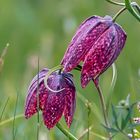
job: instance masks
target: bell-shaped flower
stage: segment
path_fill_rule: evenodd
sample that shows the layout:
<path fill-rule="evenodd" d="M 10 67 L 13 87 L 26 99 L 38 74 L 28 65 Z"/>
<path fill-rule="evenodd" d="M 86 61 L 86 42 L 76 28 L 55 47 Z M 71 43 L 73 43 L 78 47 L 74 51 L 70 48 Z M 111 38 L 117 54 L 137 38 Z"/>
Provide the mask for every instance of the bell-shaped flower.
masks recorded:
<path fill-rule="evenodd" d="M 84 62 L 83 63 L 81 75 L 81 81 L 82 87 L 85 87 L 92 78 L 94 80 L 98 78 L 100 74 L 101 74 L 108 69 L 107 68 L 111 66 L 118 56 L 123 48 L 125 44 L 126 38 L 126 34 L 122 28 L 116 23 L 113 22 L 112 18 L 108 16 L 102 17 L 96 16 L 94 16 L 89 18 L 81 24 L 73 38 L 62 60 L 61 64 L 63 65 L 65 73 L 66 72 L 68 72 L 75 68 L 82 61 Z"/>
<path fill-rule="evenodd" d="M 48 72 L 48 68 L 47 70 L 46 68 L 39 72 L 39 74 L 34 77 L 29 86 L 28 90 L 28 94 L 26 99 L 25 108 L 25 117 L 28 118 L 35 114 L 38 110 L 41 110 L 43 115 L 44 124 L 46 125 L 48 129 L 53 128 L 59 121 L 63 114 L 69 128 L 72 122 L 75 109 L 76 98 L 75 95 L 75 87 L 72 78 L 72 74 L 68 73 L 60 72 L 57 71 L 52 73 L 47 80 L 45 78 Z M 44 84 L 47 83 L 47 86 Z"/>

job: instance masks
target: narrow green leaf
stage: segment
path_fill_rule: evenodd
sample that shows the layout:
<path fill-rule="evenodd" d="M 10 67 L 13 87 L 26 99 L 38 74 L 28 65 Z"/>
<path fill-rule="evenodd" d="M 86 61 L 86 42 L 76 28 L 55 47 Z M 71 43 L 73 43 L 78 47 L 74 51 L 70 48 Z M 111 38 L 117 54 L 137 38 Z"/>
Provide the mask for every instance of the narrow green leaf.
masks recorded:
<path fill-rule="evenodd" d="M 125 118 L 126 119 L 122 119 L 121 129 L 123 130 L 126 126 L 128 123 L 129 121 L 130 123 L 131 119 L 133 108 L 135 104 L 136 103 L 132 104 L 129 108 L 128 112 Z"/>
<path fill-rule="evenodd" d="M 129 121 L 130 121 L 131 117 L 131 112 L 133 111 L 130 110 L 127 115 L 124 121 L 123 125 L 123 129 L 124 129 Z"/>
<path fill-rule="evenodd" d="M 8 97 L 5 103 L 3 108 L 2 109 L 0 116 L 0 122 L 1 122 L 3 115 L 7 105 L 8 105 L 9 97 Z"/>
<path fill-rule="evenodd" d="M 119 132 L 117 129 L 113 128 L 109 128 L 106 126 L 102 124 L 102 125 L 107 131 L 111 133 L 115 133 Z"/>
<path fill-rule="evenodd" d="M 15 140 L 16 135 L 16 131 L 17 129 L 15 127 L 15 123 L 16 119 L 15 119 L 17 108 L 19 96 L 19 92 L 17 92 L 17 94 L 15 106 L 14 114 L 13 119 L 14 117 L 13 122 L 13 126 L 12 130 L 13 136 L 13 140 Z"/>
<path fill-rule="evenodd" d="M 99 140 L 106 140 L 108 139 L 100 134 L 98 134 L 96 133 L 91 131 L 90 133 L 94 136 L 95 136 L 99 138 L 101 139 Z M 78 140 L 80 140 L 79 138 Z"/>
<path fill-rule="evenodd" d="M 122 131 L 125 127 L 125 120 L 126 119 L 122 118 L 121 125 L 121 129 Z"/>
<path fill-rule="evenodd" d="M 112 104 L 112 112 L 113 118 L 115 122 L 115 126 L 119 129 L 118 121 L 117 118 L 117 114 L 115 110 L 115 108 Z"/>

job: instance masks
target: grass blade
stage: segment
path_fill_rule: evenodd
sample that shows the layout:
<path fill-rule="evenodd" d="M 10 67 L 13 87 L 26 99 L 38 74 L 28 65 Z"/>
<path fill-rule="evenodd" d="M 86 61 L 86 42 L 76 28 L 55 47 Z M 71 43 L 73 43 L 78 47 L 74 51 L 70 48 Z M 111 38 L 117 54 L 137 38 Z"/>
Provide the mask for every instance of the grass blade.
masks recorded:
<path fill-rule="evenodd" d="M 8 105 L 9 99 L 9 97 L 8 97 L 5 103 L 0 116 L 0 122 L 1 122 L 3 115 L 7 105 Z"/>
<path fill-rule="evenodd" d="M 15 119 L 17 107 L 19 95 L 19 92 L 17 92 L 16 102 L 15 105 L 14 115 L 13 119 L 14 117 L 13 122 L 13 127 L 12 131 L 13 135 L 13 140 L 15 140 L 16 135 L 15 124 Z"/>
<path fill-rule="evenodd" d="M 7 125 L 5 124 L 10 123 L 15 119 L 16 120 L 17 119 L 24 118 L 24 114 L 20 114 L 18 115 L 14 116 L 16 117 L 12 117 L 8 119 L 4 120 L 0 122 L 0 126 Z"/>

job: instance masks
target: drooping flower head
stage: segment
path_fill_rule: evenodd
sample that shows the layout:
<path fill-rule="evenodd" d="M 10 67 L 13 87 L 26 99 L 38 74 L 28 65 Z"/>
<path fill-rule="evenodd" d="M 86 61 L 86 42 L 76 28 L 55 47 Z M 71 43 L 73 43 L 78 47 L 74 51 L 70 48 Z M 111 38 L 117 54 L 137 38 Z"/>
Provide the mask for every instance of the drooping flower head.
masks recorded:
<path fill-rule="evenodd" d="M 41 71 L 40 71 L 38 75 L 35 76 L 31 82 L 29 87 L 28 90 L 28 94 L 26 99 L 25 108 L 25 117 L 28 118 L 29 118 L 37 112 L 38 110 L 37 105 L 38 107 L 38 98 L 39 100 L 39 109 L 42 111 L 44 123 L 49 129 L 54 127 L 58 122 L 60 119 L 63 114 L 69 128 L 72 122 L 73 116 L 75 109 L 75 101 L 76 103 L 75 96 L 75 87 L 72 78 L 72 74 L 68 73 L 61 72 L 61 73 L 57 71 L 52 73 L 49 77 L 46 82 L 49 88 L 50 89 L 46 88 L 45 81 L 46 80 L 45 77 L 48 72 L 48 68 L 47 70 L 46 68 Z"/>
<path fill-rule="evenodd" d="M 103 17 L 95 16 L 89 18 L 80 25 L 73 38 L 69 45 L 69 46 L 63 58 L 61 63 L 64 67 L 64 72 L 68 72 L 75 68 L 82 61 L 84 62 L 83 63 L 81 75 L 81 81 L 82 87 L 85 87 L 92 78 L 94 80 L 98 78 L 100 74 L 101 74 L 108 69 L 107 68 L 111 66 L 118 56 L 123 48 L 125 44 L 126 38 L 126 34 L 122 28 L 116 23 L 113 22 L 111 17 L 107 16 Z"/>

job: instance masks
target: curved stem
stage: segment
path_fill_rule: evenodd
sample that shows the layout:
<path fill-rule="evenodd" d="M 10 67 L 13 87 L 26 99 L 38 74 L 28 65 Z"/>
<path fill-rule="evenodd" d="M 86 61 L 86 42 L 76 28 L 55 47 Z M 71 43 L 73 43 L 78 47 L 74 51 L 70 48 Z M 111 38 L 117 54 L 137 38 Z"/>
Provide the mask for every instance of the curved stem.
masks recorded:
<path fill-rule="evenodd" d="M 96 88 L 98 92 L 101 104 L 104 118 L 105 124 L 109 129 L 110 127 L 110 126 L 107 115 L 107 111 L 106 113 L 107 109 L 106 111 L 106 106 L 104 98 L 100 87 L 98 81 L 98 79 L 95 79 L 94 82 Z M 111 140 L 111 133 L 109 133 L 109 140 Z"/>
<path fill-rule="evenodd" d="M 140 22 L 140 15 L 138 14 L 137 13 L 133 8 L 133 7 L 130 0 L 125 0 L 125 3 L 126 7 L 131 14 Z M 137 6 L 137 8 L 138 8 L 138 7 Z"/>
<path fill-rule="evenodd" d="M 80 65 L 76 65 L 78 66 L 73 69 L 80 71 L 82 70 L 82 66 Z"/>
<path fill-rule="evenodd" d="M 140 14 L 140 8 L 136 2 L 132 2 L 129 0 L 125 0 L 125 3 L 120 3 L 115 1 L 109 0 L 105 0 L 108 2 L 115 5 L 122 6 L 126 6 L 124 8 L 119 11 L 113 19 L 115 19 L 112 21 L 115 21 L 118 16 L 125 10 L 128 9 L 128 10 L 140 23 L 140 15 L 135 11 L 133 7 L 135 7 Z"/>
<path fill-rule="evenodd" d="M 74 136 L 69 132 L 69 131 L 64 128 L 63 127 L 59 122 L 56 126 L 62 133 L 72 140 L 79 140 Z M 24 114 L 18 114 L 20 115 L 16 115 L 15 117 L 12 117 L 6 120 L 0 122 L 0 126 L 2 126 L 9 123 L 13 122 L 13 120 L 24 118 Z"/>
<path fill-rule="evenodd" d="M 140 15 L 140 6 L 135 2 L 130 3 L 132 4 L 132 6 L 136 8 Z"/>
<path fill-rule="evenodd" d="M 107 118 L 106 110 L 106 106 L 104 98 L 101 90 L 100 86 L 95 84 L 96 87 L 100 98 L 102 108 L 103 112 L 104 120 L 107 127 L 109 127 L 110 126 Z"/>
<path fill-rule="evenodd" d="M 53 72 L 58 71 L 56 70 L 62 70 L 63 66 L 61 65 L 59 65 L 49 70 L 44 79 L 44 83 L 47 89 L 51 91 L 52 92 L 58 93 L 59 92 L 63 91 L 65 88 L 58 90 L 54 90 L 49 87 L 47 82 L 49 77 Z M 59 71 L 59 72 L 60 72 L 61 71 Z"/>
<path fill-rule="evenodd" d="M 107 106 L 106 104 L 107 110 L 107 116 L 109 111 L 108 109 L 110 105 L 111 100 L 113 91 L 116 83 L 117 77 L 117 69 L 115 63 L 113 63 L 112 66 L 112 76 L 111 85 L 109 90 L 109 94 L 107 100 L 107 104 L 106 102 Z"/>
<path fill-rule="evenodd" d="M 125 6 L 125 3 L 121 3 L 110 0 L 105 0 L 108 2 L 115 5 L 121 6 Z"/>
<path fill-rule="evenodd" d="M 118 16 L 126 10 L 126 7 L 123 7 L 113 18 L 113 22 L 115 22 Z"/>

